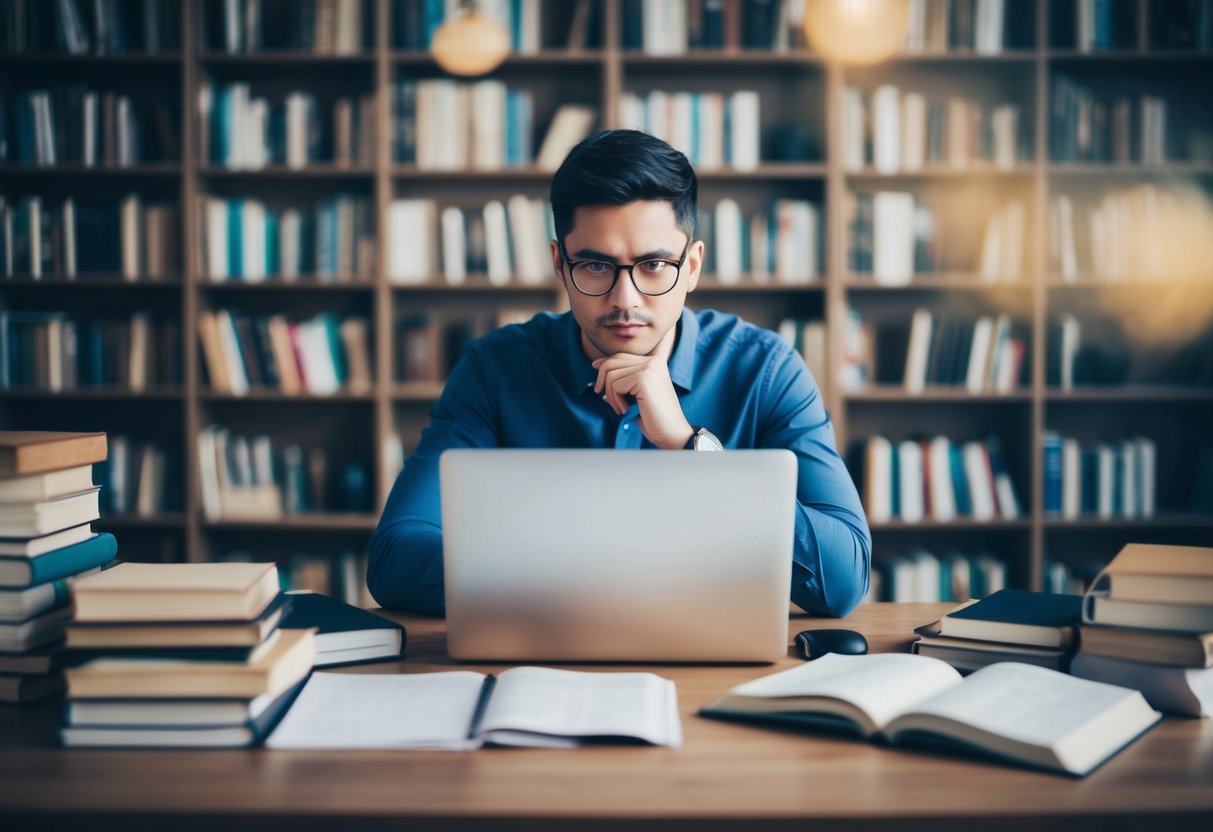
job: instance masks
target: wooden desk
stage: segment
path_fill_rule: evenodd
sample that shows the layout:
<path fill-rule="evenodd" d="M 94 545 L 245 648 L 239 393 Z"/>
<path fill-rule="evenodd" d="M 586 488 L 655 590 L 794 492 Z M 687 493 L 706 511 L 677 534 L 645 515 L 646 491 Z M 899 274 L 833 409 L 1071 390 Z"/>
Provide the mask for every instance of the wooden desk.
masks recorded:
<path fill-rule="evenodd" d="M 54 747 L 59 713 L 54 705 L 22 709 L 0 706 L 0 830 L 90 829 L 242 832 L 248 830 L 335 828 L 358 830 L 470 829 L 715 830 L 897 829 L 901 830 L 1082 829 L 1213 827 L 1213 720 L 1167 720 L 1086 779 L 1078 780 L 972 760 L 884 748 L 857 741 L 723 723 L 695 717 L 697 710 L 733 684 L 796 663 L 793 655 L 776 667 L 656 667 L 677 683 L 686 739 L 684 748 L 600 747 L 571 750 L 489 749 L 472 752 L 69 751 Z M 943 604 L 881 605 L 863 607 L 843 624 L 866 633 L 874 651 L 907 650 L 912 627 L 935 618 Z M 360 667 L 355 672 L 414 672 L 448 668 L 442 621 L 403 616 L 410 632 L 407 661 Z M 789 632 L 838 622 L 794 617 Z"/>

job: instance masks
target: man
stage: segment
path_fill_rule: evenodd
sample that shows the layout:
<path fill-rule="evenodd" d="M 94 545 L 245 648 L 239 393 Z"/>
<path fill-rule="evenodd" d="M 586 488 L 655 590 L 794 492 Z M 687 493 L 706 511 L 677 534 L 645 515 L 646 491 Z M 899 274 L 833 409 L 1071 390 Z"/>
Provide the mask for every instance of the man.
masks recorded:
<path fill-rule="evenodd" d="M 396 482 L 371 544 L 368 586 L 381 605 L 442 614 L 444 601 L 438 459 L 444 449 L 461 447 L 659 448 L 663 449 L 786 448 L 797 454 L 799 470 L 791 600 L 810 613 L 844 616 L 858 604 L 868 588 L 871 538 L 855 487 L 834 446 L 833 430 L 818 390 L 801 357 L 774 334 L 720 312 L 685 310 L 686 296 L 697 287 L 705 246 L 694 238 L 698 180 L 685 156 L 660 140 L 637 131 L 605 131 L 574 146 L 554 176 L 551 189 L 556 238 L 551 247 L 552 267 L 568 294 L 571 313 L 542 314 L 523 325 L 505 327 L 474 342 L 452 372 L 419 445 Z M 603 534 L 616 534 L 626 546 L 627 518 L 603 517 Z"/>

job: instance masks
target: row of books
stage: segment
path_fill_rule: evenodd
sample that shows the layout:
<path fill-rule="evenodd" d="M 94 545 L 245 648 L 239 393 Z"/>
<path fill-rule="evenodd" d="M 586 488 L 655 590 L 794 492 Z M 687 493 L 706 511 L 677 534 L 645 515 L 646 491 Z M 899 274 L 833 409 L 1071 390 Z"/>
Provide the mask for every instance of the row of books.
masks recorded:
<path fill-rule="evenodd" d="M 824 243 L 823 213 L 817 205 L 806 200 L 792 199 L 776 199 L 766 211 L 746 216 L 737 200 L 725 197 L 713 206 L 701 205 L 695 235 L 705 242 L 706 250 L 702 270 L 704 274 L 713 275 L 724 285 L 737 285 L 745 279 L 755 283 L 775 282 L 796 285 L 811 283 L 818 279 L 824 267 Z"/>
<path fill-rule="evenodd" d="M 867 601 L 918 602 L 943 602 L 985 597 L 1005 588 L 1007 581 L 1007 566 L 1003 560 L 987 552 L 965 553 L 953 551 L 938 554 L 919 547 L 913 550 L 875 558 Z"/>
<path fill-rule="evenodd" d="M 623 128 L 643 131 L 664 140 L 683 153 L 698 170 L 711 171 L 729 167 L 743 171 L 752 171 L 758 166 L 763 155 L 761 131 L 761 104 L 759 92 L 751 90 L 737 90 L 730 92 L 673 92 L 654 90 L 643 93 L 625 92 L 620 99 L 620 121 Z"/>
<path fill-rule="evenodd" d="M 454 318 L 444 318 L 431 313 L 422 313 L 402 319 L 397 325 L 397 348 L 396 363 L 398 380 L 405 382 L 443 382 L 461 357 L 470 342 L 494 329 L 512 324 L 525 322 L 542 310 L 528 307 L 504 307 L 497 310 L 491 317 L 461 316 Z"/>
<path fill-rule="evenodd" d="M 321 55 L 354 55 L 373 44 L 374 3 L 366 0 L 205 0 L 202 41 L 209 50 L 235 54 L 275 50 L 301 50 Z"/>
<path fill-rule="evenodd" d="M 436 31 L 445 23 L 458 19 L 460 14 L 457 5 L 440 0 L 392 0 L 392 41 L 397 48 L 408 50 L 428 50 Z M 543 0 L 483 0 L 477 7 L 478 12 L 498 22 L 509 35 L 512 52 L 520 54 L 532 54 L 538 52 L 542 45 L 544 14 Z M 590 0 L 578 0 L 578 6 L 574 16 L 582 18 L 571 27 L 583 33 L 579 38 L 571 30 L 569 48 L 582 47 L 585 29 L 589 23 Z M 550 14 L 553 10 L 550 6 L 546 11 Z"/>
<path fill-rule="evenodd" d="M 93 90 L 84 85 L 70 85 L 47 89 L 35 89 L 12 93 L 0 92 L 0 163 L 15 163 L 46 167 L 65 165 L 128 167 L 148 162 L 177 160 L 181 157 L 177 131 L 178 116 L 164 99 L 135 98 L 115 92 Z"/>
<path fill-rule="evenodd" d="M 1139 689 L 1154 708 L 1183 715 L 1207 717 L 1213 715 L 1213 548 L 1200 547 L 1127 544 L 1103 570 L 1083 600 L 1080 634 L 1081 648 L 1070 666 L 1074 676 Z"/>
<path fill-rule="evenodd" d="M 177 207 L 170 203 L 146 202 L 137 194 L 129 194 L 118 200 L 68 197 L 59 198 L 31 195 L 16 198 L 0 195 L 0 267 L 6 277 L 27 276 L 37 279 L 49 275 L 68 278 L 90 273 L 118 275 L 125 280 L 154 279 L 180 272 L 180 217 Z"/>
<path fill-rule="evenodd" d="M 1020 505 L 1005 462 L 1000 440 L 996 437 L 959 443 L 941 435 L 893 442 L 885 436 L 876 435 L 868 438 L 862 445 L 862 491 L 867 516 L 874 525 L 897 519 L 907 524 L 927 520 L 949 522 L 958 518 L 970 518 L 975 521 L 1014 520 L 1021 516 Z"/>
<path fill-rule="evenodd" d="M 622 44 L 624 49 L 642 51 L 646 54 L 661 56 L 679 55 L 690 49 L 761 49 L 781 52 L 805 47 L 803 25 L 806 0 L 624 0 L 622 11 Z"/>
<path fill-rule="evenodd" d="M 503 81 L 489 79 L 468 83 L 445 78 L 421 80 L 398 80 L 392 87 L 393 119 L 392 145 L 395 162 L 416 165 L 419 170 L 491 170 L 535 164 L 542 169 L 555 171 L 569 148 L 589 134 L 598 112 L 590 106 L 570 103 L 559 105 L 536 153 L 535 149 L 536 125 L 533 96 L 529 90 L 509 88 Z"/>
<path fill-rule="evenodd" d="M 945 165 L 958 170 L 987 164 L 1003 170 L 1013 169 L 1020 161 L 1031 158 L 1029 125 L 1016 105 L 1005 103 L 992 105 L 958 96 L 948 96 L 945 101 L 930 101 L 925 93 L 902 90 L 893 84 L 882 84 L 869 94 L 853 86 L 844 91 L 844 135 L 843 160 L 847 171 L 860 172 L 870 165 L 880 174 L 915 173 L 928 165 Z"/>
<path fill-rule="evenodd" d="M 96 463 L 93 470 L 94 480 L 100 488 L 100 509 L 103 515 L 154 517 L 167 512 L 181 510 L 181 473 L 180 462 L 176 455 L 159 442 L 138 440 L 122 435 L 109 435 L 108 440 L 109 452 L 106 460 Z"/>
<path fill-rule="evenodd" d="M 279 560 L 278 567 L 281 588 L 287 592 L 301 592 L 316 593 L 364 609 L 377 606 L 370 594 L 366 582 L 368 555 L 364 552 L 345 550 L 336 553 L 294 552 Z M 260 559 L 257 553 L 242 549 L 234 549 L 223 553 L 216 560 L 220 562 L 255 562 Z"/>
<path fill-rule="evenodd" d="M 158 318 L 145 311 L 136 311 L 127 318 L 92 318 L 76 317 L 63 312 L 0 310 L 0 389 L 31 388 L 55 392 L 90 387 L 114 386 L 137 392 L 154 387 L 180 383 L 182 376 L 180 325 L 175 321 Z"/>
<path fill-rule="evenodd" d="M 368 276 L 374 271 L 375 251 L 373 204 L 368 198 L 339 193 L 333 197 L 318 199 L 310 208 L 295 204 L 273 204 L 250 198 L 226 199 L 208 196 L 200 197 L 202 272 L 214 281 L 241 280 L 247 282 L 261 282 L 274 277 L 287 281 L 313 274 L 323 282 L 349 280 L 356 276 Z"/>
<path fill-rule="evenodd" d="M 319 102 L 313 92 L 296 90 L 274 93 L 272 97 L 254 94 L 252 85 L 245 81 L 221 85 L 203 84 L 198 99 L 200 123 L 200 158 L 229 169 L 256 170 L 273 164 L 298 169 L 317 162 L 330 162 L 343 166 L 372 164 L 375 156 L 375 101 L 373 95 L 339 96 L 332 101 Z"/>
<path fill-rule="evenodd" d="M 1166 98 L 1143 93 L 1135 98 L 1122 94 L 1111 96 L 1098 94 L 1088 87 L 1064 75 L 1053 77 L 1050 102 L 1049 141 L 1050 159 L 1055 162 L 1082 162 L 1164 164 L 1172 154 L 1168 152 L 1168 103 Z"/>
<path fill-rule="evenodd" d="M 1032 15 L 1024 14 L 1012 3 L 1005 0 L 908 0 L 909 14 L 908 26 L 902 49 L 907 54 L 937 53 L 951 51 L 973 51 L 980 55 L 996 55 L 1007 49 L 1030 49 L 1034 44 Z"/>
<path fill-rule="evenodd" d="M 1157 48 L 1213 50 L 1213 0 L 1186 0 L 1182 2 L 1156 5 L 1151 8 L 1150 25 L 1150 45 Z"/>
<path fill-rule="evenodd" d="M 1043 506 L 1046 514 L 1073 520 L 1085 515 L 1107 520 L 1118 516 L 1129 519 L 1153 517 L 1156 509 L 1157 475 L 1157 445 L 1154 439 L 1143 436 L 1109 440 L 1083 446 L 1077 439 L 1049 429 L 1042 436 L 1043 472 Z"/>
<path fill-rule="evenodd" d="M 92 572 L 113 558 L 118 547 L 112 534 L 93 534 L 90 523 L 99 519 L 99 490 L 93 483 L 91 466 L 106 459 L 106 434 L 59 434 L 35 431 L 0 431 L 0 702 L 19 703 L 41 699 L 63 690 L 62 671 L 38 652 L 63 641 L 66 621 L 71 615 L 69 584 L 76 576 Z"/>
<path fill-rule="evenodd" d="M 1138 6 L 1133 0 L 1075 0 L 1074 11 L 1075 47 L 1081 52 L 1093 52 L 1122 48 L 1133 48 L 1135 44 L 1136 19 Z"/>
<path fill-rule="evenodd" d="M 0 4 L 0 49 L 7 51 L 63 51 L 73 54 L 121 54 L 129 52 L 159 53 L 179 49 L 181 3 L 177 0 L 58 0 L 52 3 L 45 0 L 3 0 Z"/>
<path fill-rule="evenodd" d="M 364 393 L 371 389 L 373 377 L 368 323 L 365 318 L 351 317 L 340 319 L 333 314 L 321 313 L 307 320 L 291 320 L 283 315 L 252 315 L 224 308 L 200 311 L 198 326 L 204 364 L 211 389 L 219 393 L 240 396 L 255 390 L 277 390 L 290 395 L 331 395 L 340 391 Z"/>
<path fill-rule="evenodd" d="M 927 308 L 919 308 L 913 313 L 909 327 L 886 325 L 877 330 L 875 377 L 878 383 L 900 381 L 907 393 L 922 393 L 927 386 L 960 387 L 972 394 L 991 392 L 1008 393 L 1026 385 L 1028 369 L 1028 338 L 1007 313 L 983 315 L 972 318 L 953 316 L 938 317 Z M 898 374 L 898 359 L 902 355 L 905 359 Z"/>
<path fill-rule="evenodd" d="M 307 450 L 295 442 L 275 447 L 275 440 L 266 434 L 251 436 L 233 434 L 221 425 L 209 425 L 199 432 L 197 446 L 201 500 L 205 516 L 211 520 L 229 519 L 266 520 L 288 515 L 324 512 L 365 512 L 371 510 L 371 484 L 367 465 L 356 459 L 334 461 L 325 447 L 315 446 Z"/>
<path fill-rule="evenodd" d="M 1084 205 L 1066 194 L 1059 194 L 1050 201 L 1050 257 L 1053 270 L 1068 283 L 1087 276 L 1106 281 L 1189 279 L 1195 277 L 1208 277 L 1213 271 L 1202 256 L 1190 254 L 1186 228 L 1191 225 L 1198 240 L 1213 220 L 1213 205 L 1205 194 L 1192 186 L 1145 184 L 1109 189 L 1097 200 Z"/>
<path fill-rule="evenodd" d="M 535 285 L 549 284 L 553 278 L 548 242 L 554 237 L 550 205 L 543 200 L 516 194 L 504 201 L 491 200 L 478 210 L 452 206 L 440 207 L 434 199 L 398 199 L 390 203 L 387 214 L 388 254 L 387 275 L 390 282 L 403 285 L 425 283 L 440 274 L 451 285 L 461 285 L 472 275 L 485 275 L 491 285 L 507 285 L 513 282 Z"/>

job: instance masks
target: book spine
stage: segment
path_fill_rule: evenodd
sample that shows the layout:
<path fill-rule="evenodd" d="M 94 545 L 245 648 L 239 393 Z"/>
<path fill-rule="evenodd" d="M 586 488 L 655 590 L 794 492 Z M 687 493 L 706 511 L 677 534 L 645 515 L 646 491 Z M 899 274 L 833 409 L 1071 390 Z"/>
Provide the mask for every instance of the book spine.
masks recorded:
<path fill-rule="evenodd" d="M 478 736 L 481 723 L 496 685 L 496 676 L 490 674 L 485 677 L 470 723 L 467 739 L 472 740 Z"/>

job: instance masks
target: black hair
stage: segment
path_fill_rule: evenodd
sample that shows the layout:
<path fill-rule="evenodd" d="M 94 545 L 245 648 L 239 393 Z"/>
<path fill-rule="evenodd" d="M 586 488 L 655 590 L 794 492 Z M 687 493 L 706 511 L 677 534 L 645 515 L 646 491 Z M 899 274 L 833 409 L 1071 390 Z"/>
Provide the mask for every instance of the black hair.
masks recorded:
<path fill-rule="evenodd" d="M 637 201 L 665 201 L 671 204 L 679 227 L 693 240 L 697 207 L 697 177 L 686 156 L 665 142 L 649 134 L 634 130 L 607 130 L 588 137 L 572 148 L 553 177 L 550 192 L 556 238 L 561 243 L 573 227 L 575 209 L 580 206 L 597 205 L 624 205 Z"/>

